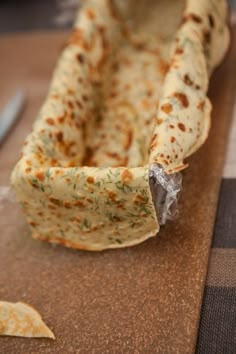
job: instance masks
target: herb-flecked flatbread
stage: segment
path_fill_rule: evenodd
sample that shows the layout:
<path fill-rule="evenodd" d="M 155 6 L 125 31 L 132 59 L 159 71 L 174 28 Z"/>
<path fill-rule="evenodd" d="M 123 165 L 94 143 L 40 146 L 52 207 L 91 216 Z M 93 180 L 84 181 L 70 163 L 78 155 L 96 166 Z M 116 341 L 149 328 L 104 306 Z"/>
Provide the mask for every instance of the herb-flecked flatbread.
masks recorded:
<path fill-rule="evenodd" d="M 41 315 L 32 307 L 26 304 L 21 302 L 13 303 L 4 301 L 0 301 L 0 335 L 9 336 L 32 337 L 45 337 L 55 339 L 55 337 L 51 330 L 48 328 L 42 320 Z"/>
<path fill-rule="evenodd" d="M 26 215 L 34 238 L 75 248 L 94 250 L 130 246 L 141 242 L 157 233 L 159 229 L 158 213 L 155 209 L 149 183 L 150 165 L 162 166 L 166 174 L 172 174 L 186 167 L 185 159 L 199 148 L 207 138 L 210 126 L 211 105 L 206 95 L 211 71 L 220 63 L 229 45 L 229 31 L 226 24 L 227 10 L 227 0 L 190 0 L 136 1 L 88 0 L 83 2 L 73 31 L 55 69 L 47 97 L 34 124 L 32 132 L 26 139 L 22 152 L 22 156 L 12 174 L 12 183 Z"/>

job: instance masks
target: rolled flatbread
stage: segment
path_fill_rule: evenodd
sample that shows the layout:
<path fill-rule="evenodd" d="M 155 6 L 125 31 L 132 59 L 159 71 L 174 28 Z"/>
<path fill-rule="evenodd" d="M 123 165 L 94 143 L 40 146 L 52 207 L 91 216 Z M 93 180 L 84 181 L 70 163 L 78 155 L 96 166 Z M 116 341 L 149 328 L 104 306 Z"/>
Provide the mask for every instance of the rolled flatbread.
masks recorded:
<path fill-rule="evenodd" d="M 185 159 L 199 148 L 207 138 L 210 126 L 211 105 L 207 95 L 210 74 L 223 58 L 229 44 L 229 31 L 226 24 L 227 10 L 226 0 L 149 1 L 132 1 L 88 0 L 83 2 L 72 33 L 55 69 L 47 97 L 34 124 L 32 132 L 25 140 L 21 158 L 12 174 L 12 183 L 25 213 L 34 238 L 75 248 L 93 250 L 131 246 L 156 235 L 159 229 L 159 210 L 155 210 L 155 195 L 151 194 L 149 176 L 151 165 L 160 166 L 169 176 L 187 167 Z"/>

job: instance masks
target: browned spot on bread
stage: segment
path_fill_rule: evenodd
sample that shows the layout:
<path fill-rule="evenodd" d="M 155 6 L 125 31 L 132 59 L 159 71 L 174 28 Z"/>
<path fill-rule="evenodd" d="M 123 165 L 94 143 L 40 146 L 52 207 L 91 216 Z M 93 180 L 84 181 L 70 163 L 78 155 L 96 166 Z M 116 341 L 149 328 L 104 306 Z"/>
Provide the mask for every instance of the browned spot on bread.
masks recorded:
<path fill-rule="evenodd" d="M 200 111 L 204 111 L 205 103 L 205 101 L 201 101 L 198 105 L 197 107 Z"/>
<path fill-rule="evenodd" d="M 210 31 L 206 31 L 202 34 L 204 35 L 204 39 L 205 43 L 210 44 L 211 40 L 211 35 Z"/>
<path fill-rule="evenodd" d="M 171 113 L 173 109 L 172 105 L 170 103 L 166 103 L 161 106 L 161 110 L 165 112 L 167 114 Z"/>
<path fill-rule="evenodd" d="M 168 63 L 162 60 L 160 60 L 159 64 L 158 68 L 159 66 L 159 71 L 164 75 L 166 75 L 169 70 L 170 66 Z"/>
<path fill-rule="evenodd" d="M 150 89 L 147 90 L 147 95 L 148 97 L 152 97 L 154 93 L 154 90 L 150 88 Z"/>
<path fill-rule="evenodd" d="M 72 101 L 68 100 L 70 101 L 67 101 L 67 104 L 70 109 L 74 109 L 74 105 Z"/>
<path fill-rule="evenodd" d="M 57 94 L 54 94 L 50 97 L 54 99 L 59 99 L 61 97 Z"/>
<path fill-rule="evenodd" d="M 80 46 L 82 46 L 84 41 L 83 29 L 79 28 L 73 31 L 71 36 L 69 40 L 69 44 L 74 44 Z"/>
<path fill-rule="evenodd" d="M 185 17 L 184 15 L 183 22 L 184 23 L 188 21 L 192 21 L 199 24 L 202 23 L 202 19 L 199 15 L 192 13 L 187 14 Z"/>
<path fill-rule="evenodd" d="M 170 124 L 169 127 L 172 129 L 176 128 L 173 126 L 175 125 Z"/>
<path fill-rule="evenodd" d="M 176 54 L 180 55 L 184 53 L 184 50 L 181 48 L 177 47 L 175 51 Z"/>
<path fill-rule="evenodd" d="M 90 52 L 94 48 L 96 39 L 96 33 L 92 33 L 90 39 L 90 41 L 85 41 L 84 39 L 82 46 L 83 44 L 83 48 L 87 51 Z"/>
<path fill-rule="evenodd" d="M 151 142 L 151 143 L 155 141 L 157 139 L 158 135 L 156 132 L 152 137 Z"/>
<path fill-rule="evenodd" d="M 171 143 L 175 142 L 176 138 L 175 140 L 175 137 L 172 136 L 170 140 L 171 140 Z"/>
<path fill-rule="evenodd" d="M 131 67 L 133 64 L 133 62 L 127 57 L 126 56 L 123 60 L 125 66 Z"/>
<path fill-rule="evenodd" d="M 146 98 L 142 100 L 142 105 L 144 109 L 148 111 L 148 109 L 149 111 L 151 107 L 151 103 L 150 100 L 149 100 Z"/>
<path fill-rule="evenodd" d="M 184 124 L 182 123 L 178 123 L 178 127 L 181 131 L 185 132 L 186 130 L 186 128 Z"/>
<path fill-rule="evenodd" d="M 184 83 L 189 86 L 192 86 L 193 84 L 193 82 L 190 78 L 188 74 L 185 74 L 184 77 Z"/>
<path fill-rule="evenodd" d="M 39 226 L 38 225 L 38 223 L 31 221 L 28 223 L 33 227 Z"/>
<path fill-rule="evenodd" d="M 105 152 L 106 155 L 111 158 L 118 160 L 120 160 L 120 156 L 116 153 L 110 152 Z"/>
<path fill-rule="evenodd" d="M 101 38 L 101 42 L 103 50 L 103 55 L 101 59 L 100 60 L 101 63 L 99 64 L 100 68 L 102 65 L 106 60 L 109 48 L 109 42 L 106 37 L 105 33 L 106 29 L 104 26 L 100 25 L 98 28 L 98 30 L 100 34 Z"/>
<path fill-rule="evenodd" d="M 139 194 L 135 197 L 134 204 L 138 205 L 142 205 L 146 204 L 147 200 L 147 198 L 140 194 Z"/>
<path fill-rule="evenodd" d="M 129 84 L 125 84 L 125 87 L 124 85 L 125 90 L 130 90 L 131 89 L 131 85 Z"/>
<path fill-rule="evenodd" d="M 103 25 L 98 25 L 98 28 L 97 26 L 99 33 L 103 36 L 104 35 L 106 31 L 106 27 Z"/>
<path fill-rule="evenodd" d="M 108 191 L 108 196 L 111 200 L 115 202 L 116 201 L 117 193 L 113 191 Z"/>
<path fill-rule="evenodd" d="M 54 158 L 52 158 L 51 161 L 51 165 L 53 166 L 57 166 L 59 164 L 57 160 Z"/>
<path fill-rule="evenodd" d="M 43 212 L 38 212 L 38 216 L 42 217 L 44 215 Z"/>
<path fill-rule="evenodd" d="M 189 132 L 192 133 L 193 131 L 193 129 L 191 128 L 189 128 Z"/>
<path fill-rule="evenodd" d="M 128 133 L 126 142 L 124 147 L 126 151 L 127 150 L 130 148 L 130 147 L 132 143 L 133 139 L 133 132 L 130 130 Z"/>
<path fill-rule="evenodd" d="M 117 78 L 113 78 L 111 84 L 112 87 L 117 86 L 118 86 L 120 82 L 119 81 Z"/>
<path fill-rule="evenodd" d="M 45 175 L 46 174 L 42 171 L 39 172 L 38 171 L 35 175 L 37 179 L 38 177 L 38 180 L 42 181 L 40 182 L 44 181 Z"/>
<path fill-rule="evenodd" d="M 74 202 L 74 205 L 77 206 L 81 207 L 85 207 L 85 205 L 82 201 L 76 200 L 78 201 Z"/>
<path fill-rule="evenodd" d="M 120 66 L 118 62 L 114 62 L 111 67 L 114 72 L 117 72 L 119 70 Z"/>
<path fill-rule="evenodd" d="M 95 184 L 95 178 L 92 176 L 88 176 L 86 180 L 87 180 L 87 183 L 91 184 Z"/>
<path fill-rule="evenodd" d="M 86 198 L 86 201 L 91 204 L 93 204 L 93 203 L 92 199 L 88 198 Z"/>
<path fill-rule="evenodd" d="M 122 160 L 121 166 L 127 166 L 129 161 L 129 157 L 127 155 L 125 158 L 124 156 L 123 162 Z"/>
<path fill-rule="evenodd" d="M 69 202 L 68 201 L 64 201 L 63 206 L 68 209 L 72 209 L 73 205 Z"/>
<path fill-rule="evenodd" d="M 165 160 L 162 160 L 164 164 L 169 165 L 169 162 L 168 161 L 164 159 Z"/>
<path fill-rule="evenodd" d="M 81 53 L 79 53 L 79 55 L 78 53 L 76 57 L 78 61 L 82 64 L 85 62 L 85 58 L 83 54 Z"/>
<path fill-rule="evenodd" d="M 57 118 L 58 122 L 58 123 L 62 124 L 64 122 L 65 118 L 65 113 L 64 115 Z"/>
<path fill-rule="evenodd" d="M 74 216 L 76 217 L 73 217 L 72 221 L 80 223 L 81 221 L 81 220 L 78 216 Z"/>
<path fill-rule="evenodd" d="M 31 172 L 32 170 L 33 169 L 29 167 L 25 169 L 25 171 L 27 174 Z"/>
<path fill-rule="evenodd" d="M 159 144 L 159 142 L 155 141 L 157 142 L 154 142 L 151 144 L 150 151 L 156 150 L 155 149 Z"/>
<path fill-rule="evenodd" d="M 50 202 L 58 206 L 61 206 L 62 205 L 62 201 L 58 199 L 51 197 L 49 197 Z"/>
<path fill-rule="evenodd" d="M 82 96 L 82 100 L 85 102 L 87 102 L 89 99 L 87 95 L 83 94 Z"/>
<path fill-rule="evenodd" d="M 198 90 L 200 90 L 200 86 L 199 85 L 195 85 L 195 88 Z"/>
<path fill-rule="evenodd" d="M 39 145 L 37 145 L 38 150 L 42 153 L 43 153 L 43 150 L 41 146 Z"/>
<path fill-rule="evenodd" d="M 50 118 L 47 118 L 46 120 L 47 124 L 51 125 L 55 125 L 54 119 Z"/>
<path fill-rule="evenodd" d="M 118 93 L 114 91 L 112 92 L 111 92 L 109 96 L 111 97 L 109 98 L 116 98 L 118 95 Z"/>
<path fill-rule="evenodd" d="M 32 180 L 29 180 L 29 184 L 36 189 L 40 189 L 39 185 L 34 183 Z"/>
<path fill-rule="evenodd" d="M 209 23 L 211 28 L 214 28 L 215 26 L 215 21 L 213 15 L 209 14 L 208 17 Z"/>
<path fill-rule="evenodd" d="M 82 126 L 80 121 L 76 121 L 75 124 L 76 128 L 79 130 L 80 130 Z"/>
<path fill-rule="evenodd" d="M 118 203 L 117 208 L 125 210 L 125 208 L 123 204 L 119 204 Z"/>
<path fill-rule="evenodd" d="M 119 222 L 123 221 L 122 220 L 122 218 L 118 216 L 113 216 L 113 220 Z"/>
<path fill-rule="evenodd" d="M 63 133 L 62 132 L 58 132 L 56 134 L 55 132 L 56 139 L 59 140 L 57 141 L 61 143 L 63 140 Z"/>
<path fill-rule="evenodd" d="M 75 94 L 75 90 L 71 89 L 68 88 L 67 93 L 70 95 L 74 95 Z"/>
<path fill-rule="evenodd" d="M 87 8 L 86 13 L 88 19 L 93 20 L 97 17 L 96 16 L 94 10 L 91 8 Z"/>
<path fill-rule="evenodd" d="M 26 160 L 26 164 L 30 166 L 32 166 L 32 161 L 30 160 Z"/>
<path fill-rule="evenodd" d="M 108 0 L 107 2 L 109 9 L 110 14 L 113 19 L 118 20 L 120 19 L 118 12 L 117 12 L 113 2 L 113 0 Z"/>
<path fill-rule="evenodd" d="M 152 117 L 151 119 L 146 120 L 145 125 L 149 126 L 153 121 Z M 158 119 L 157 120 L 158 122 Z"/>
<path fill-rule="evenodd" d="M 174 92 L 174 97 L 176 97 L 185 109 L 186 108 L 189 106 L 189 101 L 186 95 L 187 94 L 185 94 L 181 92 L 176 92 L 175 94 Z"/>
<path fill-rule="evenodd" d="M 68 177 L 64 180 L 66 180 L 66 182 L 70 183 L 71 182 L 71 178 Z"/>
<path fill-rule="evenodd" d="M 83 104 L 78 100 L 76 100 L 76 103 L 79 109 L 83 109 Z"/>
<path fill-rule="evenodd" d="M 160 125 L 164 122 L 164 120 L 160 118 L 157 118 L 157 124 Z"/>
<path fill-rule="evenodd" d="M 127 169 L 126 169 L 122 172 L 121 177 L 121 178 L 124 183 L 128 183 L 132 181 L 133 179 L 133 175 L 131 171 Z"/>

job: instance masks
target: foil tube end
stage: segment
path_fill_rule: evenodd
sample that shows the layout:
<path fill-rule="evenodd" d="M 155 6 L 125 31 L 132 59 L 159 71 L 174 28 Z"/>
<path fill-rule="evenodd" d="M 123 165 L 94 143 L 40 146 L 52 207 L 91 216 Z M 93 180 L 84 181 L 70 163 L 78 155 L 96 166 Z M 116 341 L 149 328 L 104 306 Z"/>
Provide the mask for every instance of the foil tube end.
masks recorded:
<path fill-rule="evenodd" d="M 164 171 L 163 166 L 156 164 L 151 164 L 149 172 L 149 180 L 151 192 L 157 215 L 158 220 L 160 225 L 164 225 L 169 220 L 173 220 L 176 216 L 178 212 L 178 202 L 179 194 L 182 189 L 182 175 L 180 172 L 168 175 Z"/>

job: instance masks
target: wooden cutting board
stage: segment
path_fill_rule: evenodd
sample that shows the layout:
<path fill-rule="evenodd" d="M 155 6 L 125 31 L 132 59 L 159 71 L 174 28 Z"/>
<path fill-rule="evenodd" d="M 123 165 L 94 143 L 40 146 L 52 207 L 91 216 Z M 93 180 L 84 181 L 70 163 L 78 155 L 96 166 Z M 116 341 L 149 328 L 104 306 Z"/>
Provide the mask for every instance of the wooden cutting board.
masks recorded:
<path fill-rule="evenodd" d="M 210 93 L 214 106 L 212 128 L 209 139 L 202 149 L 189 160 L 190 166 L 184 173 L 184 185 L 180 203 L 180 215 L 178 220 L 162 228 L 158 236 L 132 248 L 92 253 L 67 249 L 59 246 L 55 247 L 31 239 L 28 229 L 17 203 L 6 202 L 0 206 L 0 299 L 10 301 L 23 301 L 32 305 L 42 314 L 46 322 L 56 335 L 56 340 L 0 337 L 0 353 L 14 354 L 51 353 L 193 353 L 195 347 L 201 303 L 208 261 L 228 133 L 233 104 L 235 88 L 234 74 L 236 54 L 236 48 L 234 44 L 224 64 L 214 75 L 211 86 Z M 68 34 L 64 33 L 43 33 L 0 36 L 0 104 L 2 105 L 18 87 L 23 87 L 27 94 L 27 105 L 23 115 L 0 150 L 0 186 L 6 185 L 12 168 L 17 160 L 24 137 L 29 131 L 38 110 L 46 94 L 52 69 Z"/>

